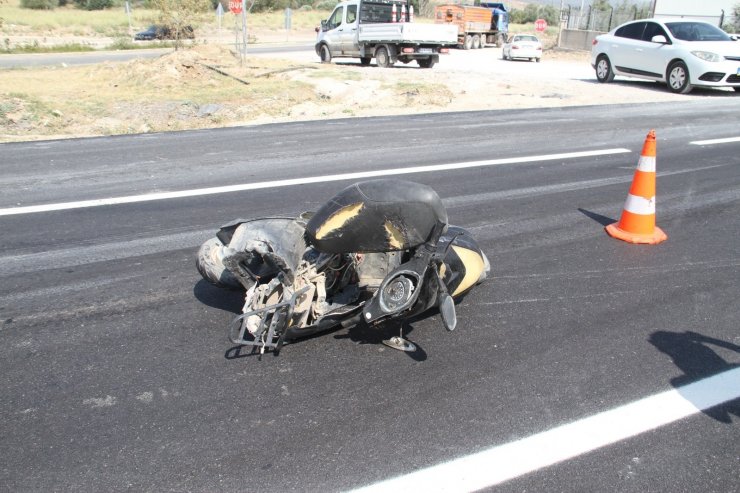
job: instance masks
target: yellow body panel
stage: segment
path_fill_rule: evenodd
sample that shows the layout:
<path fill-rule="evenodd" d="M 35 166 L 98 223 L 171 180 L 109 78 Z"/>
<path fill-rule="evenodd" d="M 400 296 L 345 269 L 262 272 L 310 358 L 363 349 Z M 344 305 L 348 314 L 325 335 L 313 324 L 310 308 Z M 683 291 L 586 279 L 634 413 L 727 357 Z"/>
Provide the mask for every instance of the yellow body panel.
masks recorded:
<path fill-rule="evenodd" d="M 388 239 L 389 246 L 399 250 L 403 248 L 406 243 L 406 239 L 399 229 L 392 223 L 386 220 L 384 226 Z"/>
<path fill-rule="evenodd" d="M 340 209 L 330 217 L 318 228 L 315 236 L 318 239 L 322 239 L 332 232 L 342 227 L 358 215 L 364 206 L 364 203 L 356 203 L 344 207 Z"/>
<path fill-rule="evenodd" d="M 479 279 L 485 268 L 485 264 L 483 259 L 480 254 L 475 251 L 465 248 L 453 245 L 452 248 L 458 256 L 465 267 L 465 274 L 463 279 L 452 294 L 453 297 L 464 292 L 474 285 Z"/>

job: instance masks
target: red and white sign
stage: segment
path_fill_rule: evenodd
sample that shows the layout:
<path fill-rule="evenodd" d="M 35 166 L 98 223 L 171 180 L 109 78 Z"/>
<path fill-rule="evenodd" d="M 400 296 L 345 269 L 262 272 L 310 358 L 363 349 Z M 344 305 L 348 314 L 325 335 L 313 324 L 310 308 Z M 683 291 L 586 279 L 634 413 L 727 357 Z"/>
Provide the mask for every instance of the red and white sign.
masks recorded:
<path fill-rule="evenodd" d="M 237 14 L 243 13 L 242 12 L 242 0 L 229 0 L 229 8 L 232 13 Z"/>
<path fill-rule="evenodd" d="M 535 31 L 540 32 L 544 32 L 547 27 L 547 23 L 546 20 L 542 19 L 537 19 L 535 22 Z"/>

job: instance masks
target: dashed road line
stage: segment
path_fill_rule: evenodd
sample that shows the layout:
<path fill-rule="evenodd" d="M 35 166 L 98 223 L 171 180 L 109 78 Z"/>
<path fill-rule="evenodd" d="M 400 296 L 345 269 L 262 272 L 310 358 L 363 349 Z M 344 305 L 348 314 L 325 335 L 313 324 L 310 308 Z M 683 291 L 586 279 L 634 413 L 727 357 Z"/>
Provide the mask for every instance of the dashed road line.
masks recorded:
<path fill-rule="evenodd" d="M 712 145 L 729 143 L 740 142 L 740 137 L 729 137 L 731 138 L 711 139 L 712 140 L 694 141 L 690 142 L 691 145 L 697 145 L 701 146 L 706 145 Z"/>

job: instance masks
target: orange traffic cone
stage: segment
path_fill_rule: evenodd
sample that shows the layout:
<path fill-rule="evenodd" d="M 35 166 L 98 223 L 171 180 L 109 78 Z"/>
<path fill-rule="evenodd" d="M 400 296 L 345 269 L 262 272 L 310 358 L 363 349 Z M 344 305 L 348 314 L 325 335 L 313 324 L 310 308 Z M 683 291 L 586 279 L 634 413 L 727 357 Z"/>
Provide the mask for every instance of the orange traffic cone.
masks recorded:
<path fill-rule="evenodd" d="M 656 169 L 656 144 L 655 131 L 651 130 L 647 136 L 619 222 L 608 225 L 605 229 L 609 235 L 627 242 L 639 244 L 657 244 L 666 240 L 667 236 L 655 223 Z"/>

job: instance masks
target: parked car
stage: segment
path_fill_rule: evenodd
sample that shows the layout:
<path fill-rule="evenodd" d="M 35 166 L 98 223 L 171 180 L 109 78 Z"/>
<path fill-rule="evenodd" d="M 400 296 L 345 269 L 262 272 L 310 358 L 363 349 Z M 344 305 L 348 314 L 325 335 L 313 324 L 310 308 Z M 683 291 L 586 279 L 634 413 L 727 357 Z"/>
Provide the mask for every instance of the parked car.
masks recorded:
<path fill-rule="evenodd" d="M 542 45 L 540 41 L 535 35 L 527 34 L 516 34 L 509 37 L 508 41 L 503 45 L 502 52 L 503 59 L 511 60 L 515 58 L 521 58 L 530 59 L 539 63 L 542 55 Z"/>
<path fill-rule="evenodd" d="M 721 87 L 731 87 L 736 91 L 740 91 L 740 44 L 735 36 L 731 36 L 713 25 L 702 21 L 679 19 L 674 20 L 645 19 L 626 23 L 606 34 L 597 36 L 592 43 L 591 64 L 595 70 L 598 81 L 604 83 L 611 82 L 616 75 L 633 77 L 667 83 L 668 89 L 673 92 L 685 94 L 690 92 L 694 86 Z"/>
<path fill-rule="evenodd" d="M 151 40 L 176 39 L 176 31 L 166 26 L 156 25 L 151 25 L 146 30 L 136 33 L 134 37 L 135 40 Z M 185 26 L 179 33 L 179 39 L 194 39 L 194 29 L 190 26 Z"/>

